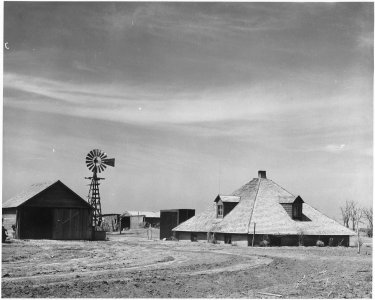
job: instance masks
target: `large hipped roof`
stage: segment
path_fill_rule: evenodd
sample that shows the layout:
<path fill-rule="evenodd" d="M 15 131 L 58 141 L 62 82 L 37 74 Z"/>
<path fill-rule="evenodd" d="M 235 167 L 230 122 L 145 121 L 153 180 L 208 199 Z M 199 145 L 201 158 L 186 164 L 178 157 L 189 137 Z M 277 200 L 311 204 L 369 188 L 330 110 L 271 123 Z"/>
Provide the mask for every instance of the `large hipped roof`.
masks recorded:
<path fill-rule="evenodd" d="M 254 223 L 256 223 L 256 234 L 293 235 L 301 233 L 308 235 L 354 235 L 354 232 L 341 225 L 307 204 L 303 202 L 303 217 L 302 221 L 292 219 L 280 203 L 292 203 L 295 199 L 299 198 L 287 191 L 271 180 L 266 178 L 255 178 L 231 194 L 240 198 L 239 203 L 223 218 L 216 218 L 216 208 L 214 203 L 203 213 L 195 216 L 173 229 L 175 231 L 202 232 L 232 233 L 243 234 L 253 233 Z"/>

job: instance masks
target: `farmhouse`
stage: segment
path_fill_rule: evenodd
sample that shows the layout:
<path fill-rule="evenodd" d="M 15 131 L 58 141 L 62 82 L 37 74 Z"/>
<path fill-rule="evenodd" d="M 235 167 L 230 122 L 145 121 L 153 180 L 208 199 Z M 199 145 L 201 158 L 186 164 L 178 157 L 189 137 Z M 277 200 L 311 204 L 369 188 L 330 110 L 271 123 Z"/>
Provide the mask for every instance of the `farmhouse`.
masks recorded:
<path fill-rule="evenodd" d="M 158 227 L 160 223 L 160 212 L 148 211 L 125 211 L 121 216 L 121 229 L 126 229 L 124 228 L 133 229 L 143 228 L 150 225 L 153 227 Z"/>
<path fill-rule="evenodd" d="M 91 239 L 92 235 L 92 229 L 91 225 L 92 219 L 92 207 L 83 199 L 60 181 L 58 181 L 35 184 L 23 192 L 4 202 L 2 206 L 2 211 L 5 229 L 10 229 L 12 225 L 15 225 L 15 238 L 24 239 L 47 239 L 68 240 Z"/>
<path fill-rule="evenodd" d="M 259 171 L 258 176 L 235 191 L 230 195 L 219 195 L 214 199 L 214 203 L 204 212 L 179 225 L 173 229 L 178 239 L 183 240 L 208 240 L 213 239 L 218 242 L 233 243 L 244 246 L 264 244 L 266 240 L 269 245 L 316 245 L 317 240 L 321 240 L 327 245 L 336 245 L 349 246 L 349 236 L 354 235 L 354 232 L 334 221 L 309 205 L 299 196 L 293 195 L 271 180 L 266 178 L 266 171 Z"/>

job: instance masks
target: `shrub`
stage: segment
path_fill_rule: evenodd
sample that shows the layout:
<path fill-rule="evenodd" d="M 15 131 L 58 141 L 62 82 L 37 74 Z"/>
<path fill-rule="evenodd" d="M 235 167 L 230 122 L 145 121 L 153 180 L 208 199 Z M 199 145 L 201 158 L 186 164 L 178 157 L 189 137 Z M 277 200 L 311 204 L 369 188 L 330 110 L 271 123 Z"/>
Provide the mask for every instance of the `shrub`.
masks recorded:
<path fill-rule="evenodd" d="M 263 240 L 260 242 L 260 246 L 263 247 L 268 247 L 270 244 L 271 243 L 267 240 Z"/>
<path fill-rule="evenodd" d="M 323 241 L 319 240 L 317 240 L 316 245 L 318 247 L 324 247 L 325 245 Z"/>

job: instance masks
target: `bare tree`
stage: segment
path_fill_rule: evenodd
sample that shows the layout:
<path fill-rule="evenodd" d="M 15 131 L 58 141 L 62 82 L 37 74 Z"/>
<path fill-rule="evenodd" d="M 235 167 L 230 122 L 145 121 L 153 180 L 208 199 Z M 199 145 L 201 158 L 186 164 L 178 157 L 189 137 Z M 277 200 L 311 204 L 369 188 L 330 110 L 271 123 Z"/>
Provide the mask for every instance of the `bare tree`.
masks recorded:
<path fill-rule="evenodd" d="M 372 237 L 373 229 L 373 209 L 371 208 L 364 208 L 363 211 L 363 216 L 366 220 L 368 223 L 369 233 L 368 233 L 370 237 Z"/>
<path fill-rule="evenodd" d="M 353 215 L 353 210 L 354 210 L 356 205 L 354 201 L 349 201 L 347 200 L 344 207 L 340 207 L 342 216 L 342 219 L 345 227 L 349 228 L 349 221 L 352 219 Z M 353 226 L 354 228 L 354 225 Z"/>
<path fill-rule="evenodd" d="M 363 216 L 363 209 L 359 208 L 357 208 L 354 210 L 355 222 L 357 230 L 357 239 L 358 253 L 360 253 L 360 248 L 362 244 L 362 242 L 360 238 L 359 231 L 359 223 L 362 223 L 361 220 Z M 354 228 L 353 229 L 354 231 Z"/>
<path fill-rule="evenodd" d="M 350 212 L 348 204 L 348 201 L 346 201 L 346 206 L 344 207 L 340 207 L 341 212 L 342 216 L 342 219 L 345 227 L 349 228 Z"/>

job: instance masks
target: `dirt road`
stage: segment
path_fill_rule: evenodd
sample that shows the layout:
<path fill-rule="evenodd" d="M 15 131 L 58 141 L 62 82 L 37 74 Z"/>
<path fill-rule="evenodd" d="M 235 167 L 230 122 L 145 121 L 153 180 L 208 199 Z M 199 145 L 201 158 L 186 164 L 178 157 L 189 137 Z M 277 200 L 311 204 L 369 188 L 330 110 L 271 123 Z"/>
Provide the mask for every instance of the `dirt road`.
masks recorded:
<path fill-rule="evenodd" d="M 2 244 L 2 297 L 128 297 L 199 298 L 203 297 L 268 298 L 258 292 L 278 293 L 284 298 L 371 298 L 372 266 L 371 248 L 366 248 L 359 256 L 353 248 L 282 247 L 262 248 L 242 247 L 201 243 L 148 240 L 143 236 L 111 235 L 107 242 L 34 240 L 26 241 L 13 240 L 8 244 Z"/>

